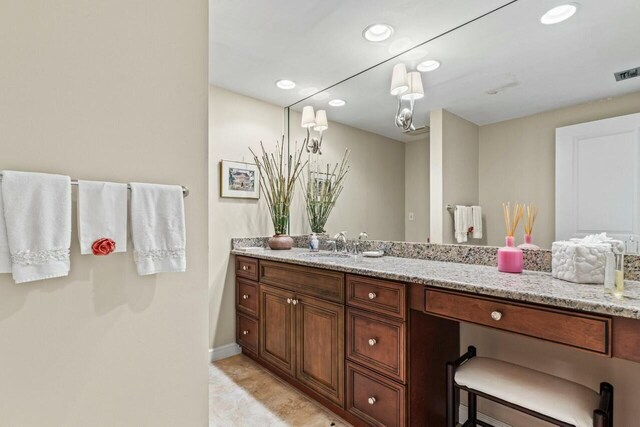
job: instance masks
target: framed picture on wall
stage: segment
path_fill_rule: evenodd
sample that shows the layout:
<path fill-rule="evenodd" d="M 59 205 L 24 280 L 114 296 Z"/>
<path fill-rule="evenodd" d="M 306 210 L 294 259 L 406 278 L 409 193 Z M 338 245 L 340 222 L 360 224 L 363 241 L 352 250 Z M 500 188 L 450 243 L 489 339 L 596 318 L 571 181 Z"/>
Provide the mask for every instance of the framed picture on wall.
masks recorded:
<path fill-rule="evenodd" d="M 220 197 L 231 198 L 260 199 L 260 178 L 258 169 L 256 165 L 250 163 L 222 160 L 220 163 L 220 182 L 221 186 Z"/>

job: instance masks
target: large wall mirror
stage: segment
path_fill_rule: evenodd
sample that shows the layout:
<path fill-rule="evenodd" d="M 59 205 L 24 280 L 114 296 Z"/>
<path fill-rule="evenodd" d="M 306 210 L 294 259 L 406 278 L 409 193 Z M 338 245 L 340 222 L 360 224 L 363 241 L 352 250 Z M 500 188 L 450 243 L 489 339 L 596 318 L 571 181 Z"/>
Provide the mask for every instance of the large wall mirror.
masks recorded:
<path fill-rule="evenodd" d="M 346 148 L 351 150 L 349 174 L 326 228 L 329 233 L 346 230 L 355 238 L 363 230 L 374 239 L 440 243 L 459 243 L 500 246 L 504 244 L 503 202 L 534 204 L 539 209 L 533 232 L 534 243 L 548 250 L 554 240 L 603 231 L 624 239 L 639 233 L 640 81 L 633 69 L 640 66 L 640 3 L 636 0 L 581 0 L 574 10 L 561 10 L 551 21 L 575 11 L 571 18 L 557 24 L 540 22 L 545 12 L 555 5 L 553 1 L 519 0 L 503 4 L 482 16 L 471 16 L 454 30 L 425 35 L 427 41 L 397 34 L 375 45 L 388 56 L 380 64 L 362 64 L 363 71 L 318 91 L 311 82 L 300 100 L 286 108 L 290 149 L 308 135 L 322 141 L 319 163 L 339 163 Z M 456 234 L 455 206 L 481 206 L 481 234 L 468 233 L 465 240 Z M 328 127 L 322 131 L 302 127 L 303 108 L 326 111 Z M 516 235 L 517 244 L 523 241 L 522 227 Z"/>

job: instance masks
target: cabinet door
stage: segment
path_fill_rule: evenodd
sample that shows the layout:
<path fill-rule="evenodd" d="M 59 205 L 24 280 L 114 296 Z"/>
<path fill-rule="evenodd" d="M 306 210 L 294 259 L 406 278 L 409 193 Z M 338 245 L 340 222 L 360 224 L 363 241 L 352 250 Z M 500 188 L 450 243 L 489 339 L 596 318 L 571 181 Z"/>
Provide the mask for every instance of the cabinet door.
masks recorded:
<path fill-rule="evenodd" d="M 344 407 L 344 306 L 310 297 L 297 295 L 296 303 L 296 376 L 299 381 L 320 394 Z"/>
<path fill-rule="evenodd" d="M 293 293 L 285 291 L 266 285 L 260 285 L 260 329 L 259 358 L 292 375 L 295 374 L 294 316 Z"/>

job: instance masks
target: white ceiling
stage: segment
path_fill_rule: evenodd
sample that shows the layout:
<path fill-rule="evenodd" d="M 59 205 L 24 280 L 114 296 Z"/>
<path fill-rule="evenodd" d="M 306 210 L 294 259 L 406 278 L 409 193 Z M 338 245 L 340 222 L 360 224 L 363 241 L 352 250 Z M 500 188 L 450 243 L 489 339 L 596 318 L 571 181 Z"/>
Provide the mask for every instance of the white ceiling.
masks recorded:
<path fill-rule="evenodd" d="M 327 109 L 329 119 L 403 141 L 410 141 L 415 138 L 402 135 L 392 122 L 397 103 L 388 93 L 392 66 L 403 61 L 411 68 L 421 60 L 432 58 L 442 61 L 441 69 L 423 75 L 426 97 L 417 103 L 416 126 L 428 122 L 428 111 L 441 107 L 481 125 L 640 90 L 640 78 L 616 83 L 612 72 L 640 66 L 640 39 L 637 35 L 637 26 L 640 21 L 640 0 L 581 0 L 578 13 L 568 21 L 550 26 L 539 24 L 540 15 L 563 0 L 519 0 L 493 13 L 439 38 L 418 49 L 420 53 L 410 52 L 330 89 L 325 94 L 295 106 L 310 105 Z M 398 46 L 413 46 L 509 2 L 503 1 L 450 0 L 354 1 L 304 1 L 235 2 L 213 0 L 210 81 L 216 85 L 282 106 L 288 105 L 304 97 L 299 91 L 315 87 L 322 89 L 397 53 Z M 361 36 L 362 29 L 373 22 L 387 22 L 396 28 L 395 34 L 387 42 L 376 44 L 365 41 Z M 283 92 L 273 83 L 282 77 L 298 82 L 296 89 Z M 338 108 L 328 107 L 326 102 L 333 97 L 346 98 L 348 105 Z M 494 96 L 485 92 L 504 86 L 510 86 Z"/>

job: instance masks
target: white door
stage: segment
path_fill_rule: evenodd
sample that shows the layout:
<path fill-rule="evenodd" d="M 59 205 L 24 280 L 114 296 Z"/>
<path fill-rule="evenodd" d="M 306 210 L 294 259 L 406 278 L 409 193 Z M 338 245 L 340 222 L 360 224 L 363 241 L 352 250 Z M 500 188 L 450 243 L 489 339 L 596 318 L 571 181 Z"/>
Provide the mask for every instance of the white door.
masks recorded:
<path fill-rule="evenodd" d="M 556 129 L 556 240 L 564 240 L 574 237 L 583 237 L 589 234 L 605 232 L 610 236 L 624 241 L 631 235 L 640 235 L 639 183 L 640 175 L 640 113 L 564 127 Z"/>

